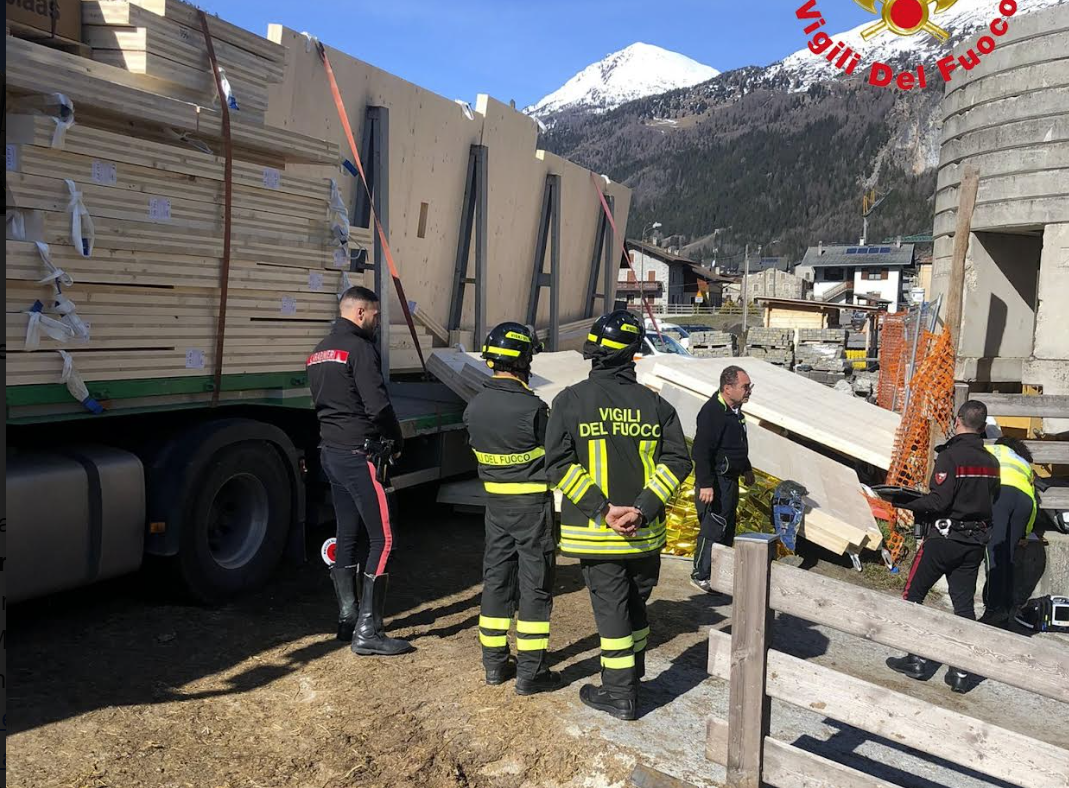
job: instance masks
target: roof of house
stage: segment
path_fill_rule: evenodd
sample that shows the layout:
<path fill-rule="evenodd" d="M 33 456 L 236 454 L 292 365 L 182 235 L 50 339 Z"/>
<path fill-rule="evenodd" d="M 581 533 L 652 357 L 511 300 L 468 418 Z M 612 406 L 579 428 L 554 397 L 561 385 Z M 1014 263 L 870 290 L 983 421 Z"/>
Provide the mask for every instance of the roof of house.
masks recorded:
<path fill-rule="evenodd" d="M 635 251 L 654 257 L 666 263 L 688 266 L 695 275 L 707 281 L 714 281 L 721 282 L 734 281 L 734 278 L 715 273 L 710 269 L 702 266 L 700 262 L 670 252 L 663 248 L 639 241 L 627 240 L 625 245 L 628 250 Z"/>
<path fill-rule="evenodd" d="M 892 245 L 827 245 L 809 247 L 803 259 L 799 264 L 815 267 L 905 267 L 913 264 L 914 244 L 904 244 L 900 247 Z"/>
<path fill-rule="evenodd" d="M 758 297 L 753 300 L 760 304 L 771 307 L 796 308 L 811 308 L 823 311 L 851 311 L 868 312 L 885 311 L 878 307 L 850 304 L 836 303 L 799 299 L 793 299 L 770 297 Z"/>

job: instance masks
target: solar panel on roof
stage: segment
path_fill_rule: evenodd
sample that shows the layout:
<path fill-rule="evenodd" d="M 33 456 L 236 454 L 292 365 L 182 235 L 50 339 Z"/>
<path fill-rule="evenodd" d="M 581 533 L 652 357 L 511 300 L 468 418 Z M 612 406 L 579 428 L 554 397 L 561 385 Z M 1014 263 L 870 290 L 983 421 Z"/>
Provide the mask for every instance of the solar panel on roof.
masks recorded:
<path fill-rule="evenodd" d="M 882 247 L 878 250 L 883 254 L 887 254 L 891 252 L 892 251 L 890 247 Z"/>
<path fill-rule="evenodd" d="M 857 254 L 859 250 L 855 247 L 851 247 L 846 249 L 846 254 L 849 255 L 853 254 Z"/>

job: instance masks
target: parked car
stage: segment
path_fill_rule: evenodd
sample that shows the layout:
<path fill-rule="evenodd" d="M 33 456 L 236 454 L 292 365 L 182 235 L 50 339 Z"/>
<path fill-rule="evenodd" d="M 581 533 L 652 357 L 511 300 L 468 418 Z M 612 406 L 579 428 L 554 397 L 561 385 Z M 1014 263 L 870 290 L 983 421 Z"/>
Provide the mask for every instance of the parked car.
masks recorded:
<path fill-rule="evenodd" d="M 658 319 L 657 326 L 661 332 L 674 336 L 682 347 L 689 348 L 689 332 L 683 327 L 674 323 L 663 322 Z M 655 336 L 657 331 L 649 317 L 645 318 L 645 327 L 647 332 L 653 332 Z"/>
<path fill-rule="evenodd" d="M 645 334 L 642 349 L 636 354 L 636 358 L 648 356 L 671 355 L 677 355 L 689 358 L 693 358 L 686 348 L 670 334 L 663 332 L 660 336 L 655 332 L 650 331 Z"/>

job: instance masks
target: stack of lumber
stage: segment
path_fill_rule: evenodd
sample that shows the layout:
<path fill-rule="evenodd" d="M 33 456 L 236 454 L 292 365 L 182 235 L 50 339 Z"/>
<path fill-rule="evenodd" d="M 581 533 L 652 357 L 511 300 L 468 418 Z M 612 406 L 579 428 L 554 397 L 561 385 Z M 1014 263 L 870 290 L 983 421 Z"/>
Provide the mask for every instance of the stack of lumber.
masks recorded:
<path fill-rule="evenodd" d="M 8 36 L 7 43 L 7 313 L 7 385 L 59 384 L 63 362 L 56 349 L 70 351 L 77 372 L 88 382 L 211 376 L 215 367 L 224 239 L 224 156 L 219 109 L 189 102 L 174 83 Z M 329 219 L 330 177 L 337 177 L 338 146 L 258 122 L 236 111 L 232 115 L 233 179 L 231 250 L 222 374 L 303 372 L 306 356 L 333 322 L 349 254 L 332 240 Z M 183 27 L 168 57 L 189 57 L 173 63 L 199 74 L 203 42 L 192 6 L 168 0 L 130 2 L 86 2 L 86 18 L 146 31 Z M 42 334 L 38 350 L 26 350 L 27 311 L 39 300 L 47 310 L 56 300 L 53 284 L 40 282 L 50 273 L 36 242 L 44 242 L 53 264 L 74 280 L 61 288 L 89 330 L 88 341 L 61 342 Z M 212 17 L 217 54 L 239 48 L 262 79 L 274 78 L 286 50 Z M 95 229 L 95 246 L 87 257 L 72 242 L 69 181 L 76 188 Z M 75 123 L 59 141 L 47 98 L 60 92 L 73 101 Z M 395 331 L 397 350 L 392 358 L 395 368 L 419 368 L 411 339 Z M 371 245 L 370 232 L 353 228 L 350 246 Z M 152 48 L 145 50 L 147 67 L 160 62 Z M 199 141 L 197 148 L 178 138 L 185 133 Z"/>
<path fill-rule="evenodd" d="M 748 352 L 751 357 L 760 359 L 779 366 L 790 367 L 794 361 L 793 346 L 793 329 L 757 327 L 749 329 L 746 343 Z"/>
<path fill-rule="evenodd" d="M 694 356 L 707 358 L 726 357 L 732 357 L 736 355 L 735 336 L 729 332 L 709 330 L 710 331 L 691 332 L 689 339 L 688 351 Z"/>
<path fill-rule="evenodd" d="M 83 41 L 92 49 L 92 59 L 143 76 L 146 88 L 206 106 L 212 106 L 215 101 L 216 88 L 198 15 L 194 6 L 170 0 L 82 0 Z M 233 90 L 240 114 L 262 122 L 267 108 L 268 86 L 284 80 L 286 48 L 217 18 L 209 16 L 216 58 Z"/>
<path fill-rule="evenodd" d="M 486 380 L 492 376 L 492 371 L 478 353 L 469 353 L 453 349 L 439 349 L 432 351 L 428 359 L 428 370 L 455 393 L 468 402 L 481 391 Z M 579 352 L 563 351 L 552 353 L 541 353 L 534 358 L 529 386 L 546 404 L 551 404 L 556 395 L 565 387 L 586 378 L 590 369 L 590 362 L 584 360 Z"/>

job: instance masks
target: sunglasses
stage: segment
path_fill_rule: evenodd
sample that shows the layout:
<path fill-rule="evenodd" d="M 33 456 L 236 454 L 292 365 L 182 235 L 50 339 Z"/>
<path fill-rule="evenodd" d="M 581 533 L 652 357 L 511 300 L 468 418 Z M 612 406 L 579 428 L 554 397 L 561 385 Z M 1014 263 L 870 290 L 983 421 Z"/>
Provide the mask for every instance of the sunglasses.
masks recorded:
<path fill-rule="evenodd" d="M 754 384 L 752 383 L 747 383 L 749 384 L 744 384 L 743 387 L 747 392 L 752 392 L 754 388 Z"/>

